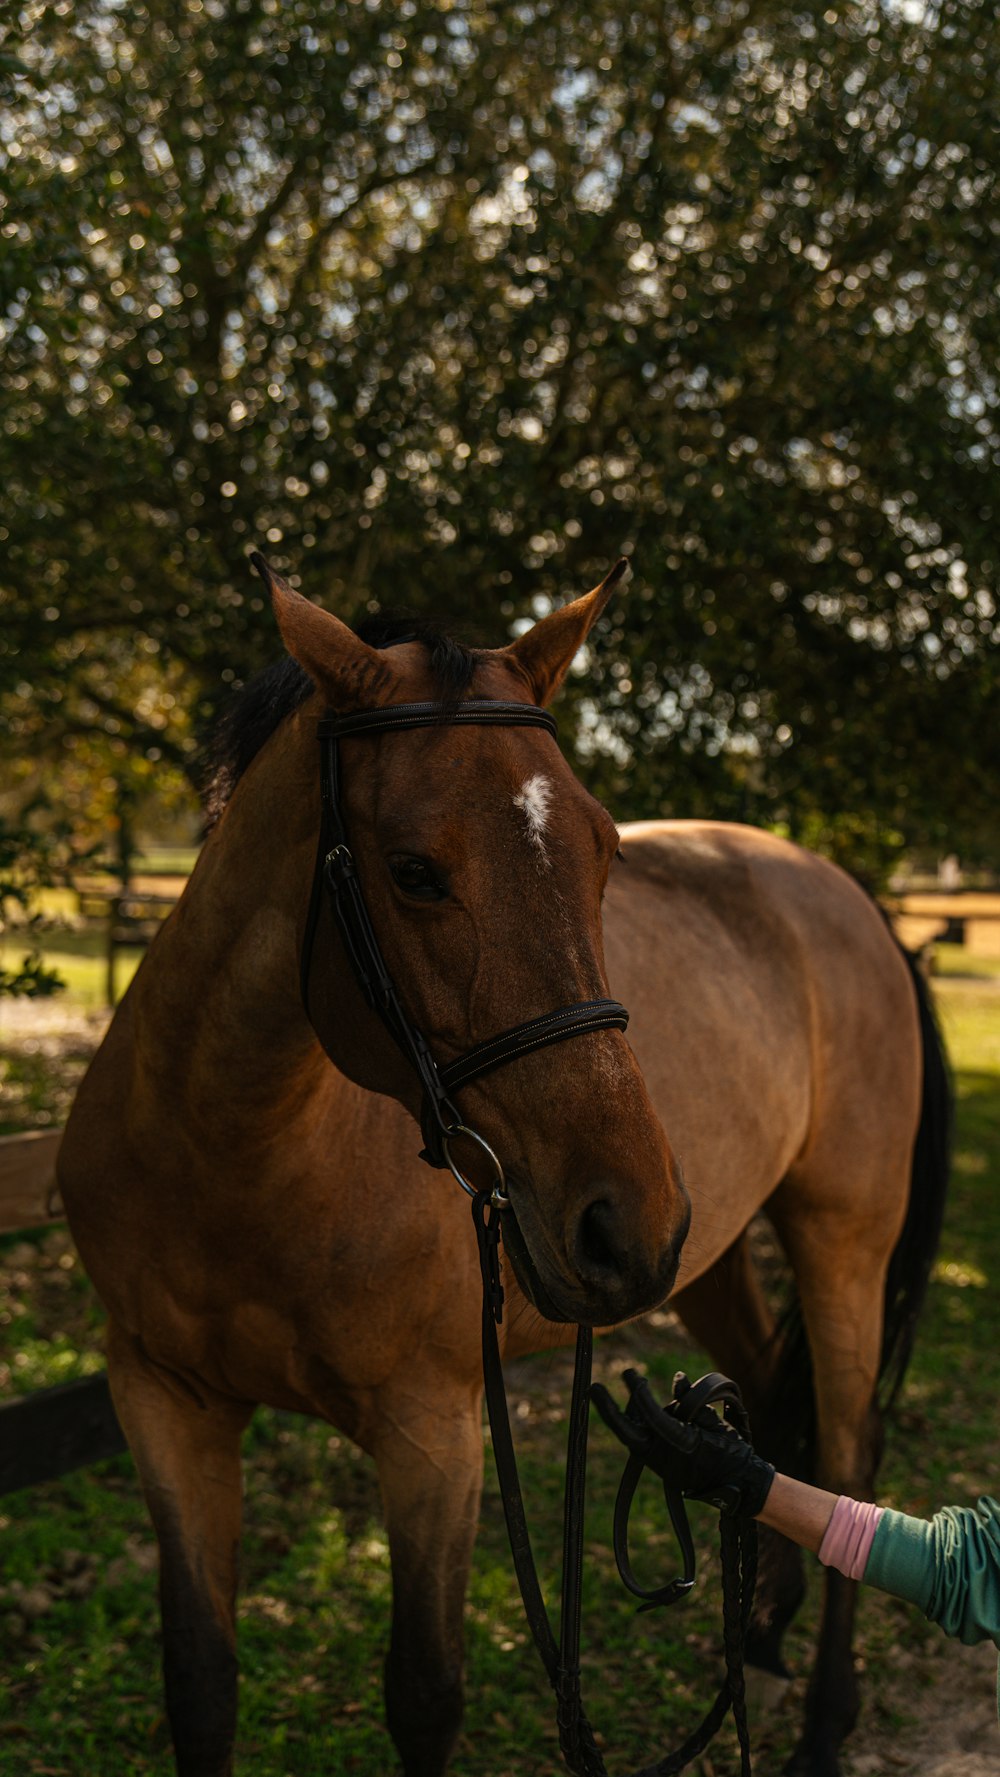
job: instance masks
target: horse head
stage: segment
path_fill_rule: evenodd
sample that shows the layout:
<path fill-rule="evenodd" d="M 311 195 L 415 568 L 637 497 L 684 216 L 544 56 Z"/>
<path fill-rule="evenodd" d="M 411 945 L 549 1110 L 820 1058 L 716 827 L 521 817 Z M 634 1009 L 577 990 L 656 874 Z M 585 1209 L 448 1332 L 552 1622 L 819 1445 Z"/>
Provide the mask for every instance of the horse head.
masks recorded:
<path fill-rule="evenodd" d="M 611 816 L 579 783 L 550 734 L 538 726 L 467 726 L 448 721 L 448 711 L 471 699 L 546 706 L 619 580 L 622 563 L 596 589 L 545 617 L 516 641 L 500 649 L 464 651 L 464 671 L 452 676 L 442 719 L 415 732 L 363 731 L 342 742 L 339 796 L 372 927 L 409 1022 L 421 1032 L 439 1065 L 445 1066 L 487 1038 L 558 1008 L 607 996 L 601 925 L 601 897 L 619 845 Z M 504 1219 L 505 1246 L 521 1287 L 539 1311 L 550 1319 L 599 1324 L 622 1320 L 662 1302 L 672 1286 L 689 1220 L 688 1197 L 633 1054 L 620 1029 L 592 1031 L 515 1060 L 461 1088 L 461 1115 L 503 1158 L 510 1208 Z M 304 735 L 321 712 L 344 716 L 442 699 L 442 687 L 426 643 L 413 639 L 376 649 L 294 590 L 259 559 L 286 647 L 317 687 L 297 726 Z M 327 1054 L 347 1076 L 368 1089 L 392 1095 L 419 1117 L 422 1097 L 416 1076 L 364 999 L 346 962 L 332 916 L 319 917 L 308 975 L 310 1020 Z"/>

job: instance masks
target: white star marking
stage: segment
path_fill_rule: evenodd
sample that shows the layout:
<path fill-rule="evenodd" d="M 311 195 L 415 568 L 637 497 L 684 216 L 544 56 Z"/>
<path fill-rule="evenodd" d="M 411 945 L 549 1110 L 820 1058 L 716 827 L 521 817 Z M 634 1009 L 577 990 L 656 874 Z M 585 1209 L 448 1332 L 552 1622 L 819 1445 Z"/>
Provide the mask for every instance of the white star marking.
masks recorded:
<path fill-rule="evenodd" d="M 544 857 L 545 853 L 544 836 L 552 798 L 552 784 L 543 774 L 535 774 L 526 781 L 514 799 L 514 803 L 525 815 L 530 840 Z"/>

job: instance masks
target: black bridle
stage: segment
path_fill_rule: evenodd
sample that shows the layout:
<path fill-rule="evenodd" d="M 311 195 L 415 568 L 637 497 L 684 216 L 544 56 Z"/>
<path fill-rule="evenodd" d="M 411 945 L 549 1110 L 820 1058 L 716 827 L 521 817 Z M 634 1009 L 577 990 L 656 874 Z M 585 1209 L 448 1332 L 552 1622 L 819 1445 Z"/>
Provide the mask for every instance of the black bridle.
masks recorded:
<path fill-rule="evenodd" d="M 511 1212 L 502 1163 L 488 1143 L 464 1121 L 452 1095 L 493 1069 L 566 1038 L 612 1028 L 625 1031 L 629 1015 L 619 1002 L 605 998 L 575 1003 L 521 1023 L 479 1043 L 446 1067 L 438 1067 L 426 1040 L 405 1011 L 374 932 L 346 831 L 340 788 L 340 741 L 354 736 L 447 725 L 536 726 L 557 737 L 554 718 L 536 706 L 496 700 L 472 699 L 454 706 L 435 702 L 398 704 L 320 720 L 322 810 L 318 850 L 301 957 L 301 994 L 307 1013 L 313 948 L 324 892 L 328 896 L 350 965 L 363 995 L 416 1073 L 422 1088 L 423 1159 L 436 1168 L 448 1168 L 471 1199 L 483 1281 L 482 1342 L 485 1391 L 501 1495 L 517 1579 L 533 1640 L 556 1696 L 561 1749 L 569 1769 L 579 1777 L 607 1777 L 607 1770 L 582 1706 L 579 1661 L 586 1456 L 593 1330 L 579 1326 L 566 1467 L 562 1604 L 559 1638 L 553 1633 L 531 1551 L 506 1402 L 497 1330 L 503 1310 L 500 1253 L 502 1215 Z M 727 1679 L 705 1720 L 680 1749 L 634 1777 L 668 1777 L 683 1770 L 709 1743 L 730 1706 L 734 1707 L 741 1747 L 741 1772 L 750 1777 L 750 1756 L 742 1689 L 742 1646 L 753 1590 L 753 1555 L 741 1560 L 741 1547 L 753 1548 L 751 1529 L 741 1533 L 724 1527 L 725 1614 L 727 1633 Z M 684 1557 L 684 1578 L 652 1594 L 637 1586 L 628 1563 L 627 1514 L 643 1466 L 632 1457 L 623 1480 L 615 1522 L 616 1558 L 625 1583 L 648 1604 L 672 1602 L 693 1584 L 694 1555 L 681 1496 L 664 1492 Z M 450 1145 L 458 1136 L 470 1139 L 488 1159 L 494 1172 L 492 1186 L 477 1191 L 452 1156 Z"/>
<path fill-rule="evenodd" d="M 441 726 L 539 726 L 555 738 L 557 731 L 553 717 L 534 705 L 474 698 L 454 707 L 436 702 L 390 705 L 340 717 L 327 716 L 319 724 L 322 808 L 319 843 L 301 964 L 301 992 L 307 1010 L 313 944 L 324 890 L 329 899 L 351 968 L 368 1005 L 375 1011 L 418 1076 L 423 1094 L 421 1125 L 425 1145 L 421 1157 L 436 1168 L 448 1167 L 470 1196 L 474 1191 L 452 1156 L 450 1144 L 460 1135 L 470 1138 L 489 1157 L 496 1171 L 492 1194 L 495 1208 L 507 1206 L 502 1165 L 487 1143 L 464 1122 L 452 1095 L 497 1067 L 567 1038 L 611 1028 L 625 1031 L 629 1014 L 619 1002 L 606 998 L 564 1006 L 489 1037 L 446 1066 L 439 1067 L 424 1036 L 406 1013 L 384 960 L 369 915 L 345 825 L 340 784 L 340 742 L 353 736 Z"/>

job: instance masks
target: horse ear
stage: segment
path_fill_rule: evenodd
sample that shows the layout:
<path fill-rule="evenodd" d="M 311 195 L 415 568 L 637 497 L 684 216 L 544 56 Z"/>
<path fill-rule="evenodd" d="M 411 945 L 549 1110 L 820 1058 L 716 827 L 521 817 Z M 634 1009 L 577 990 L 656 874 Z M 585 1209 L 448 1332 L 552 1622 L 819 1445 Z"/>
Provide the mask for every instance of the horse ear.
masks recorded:
<path fill-rule="evenodd" d="M 549 702 L 561 684 L 571 663 L 628 567 L 627 559 L 621 558 L 601 583 L 590 592 L 545 616 L 502 652 L 519 667 L 527 677 L 537 703 L 543 706 Z"/>
<path fill-rule="evenodd" d="M 319 689 L 326 693 L 334 709 L 345 712 L 390 701 L 399 683 L 384 653 L 363 642 L 339 619 L 299 594 L 255 551 L 249 559 L 269 592 L 278 627 L 288 653 L 301 665 Z"/>

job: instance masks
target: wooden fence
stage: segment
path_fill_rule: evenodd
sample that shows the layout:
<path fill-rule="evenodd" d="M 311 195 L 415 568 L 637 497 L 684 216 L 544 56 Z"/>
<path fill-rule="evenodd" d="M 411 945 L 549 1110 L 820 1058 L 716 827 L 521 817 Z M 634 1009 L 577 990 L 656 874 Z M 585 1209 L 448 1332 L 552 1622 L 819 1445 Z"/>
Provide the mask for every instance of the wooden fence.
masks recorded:
<path fill-rule="evenodd" d="M 106 1374 L 100 1374 L 0 1403 L 0 1495 L 58 1477 L 74 1469 L 117 1455 L 127 1447 L 113 1408 Z M 55 1159 L 61 1137 L 59 1130 L 0 1137 L 0 1233 L 25 1232 L 57 1223 L 63 1214 L 55 1177 Z"/>
<path fill-rule="evenodd" d="M 947 893 L 929 891 L 903 894 L 892 903 L 893 924 L 900 941 L 909 948 L 918 950 L 937 940 L 961 945 L 969 954 L 987 959 L 1000 958 L 1000 894 L 986 892 L 966 891 Z"/>
<path fill-rule="evenodd" d="M 107 877 L 93 877 L 77 881 L 76 888 L 80 915 L 89 922 L 103 924 L 105 937 L 105 1000 L 109 1008 L 117 1005 L 116 960 L 119 950 L 147 947 L 175 905 L 186 883 L 186 876 L 148 875 L 138 877 L 126 888 Z"/>

